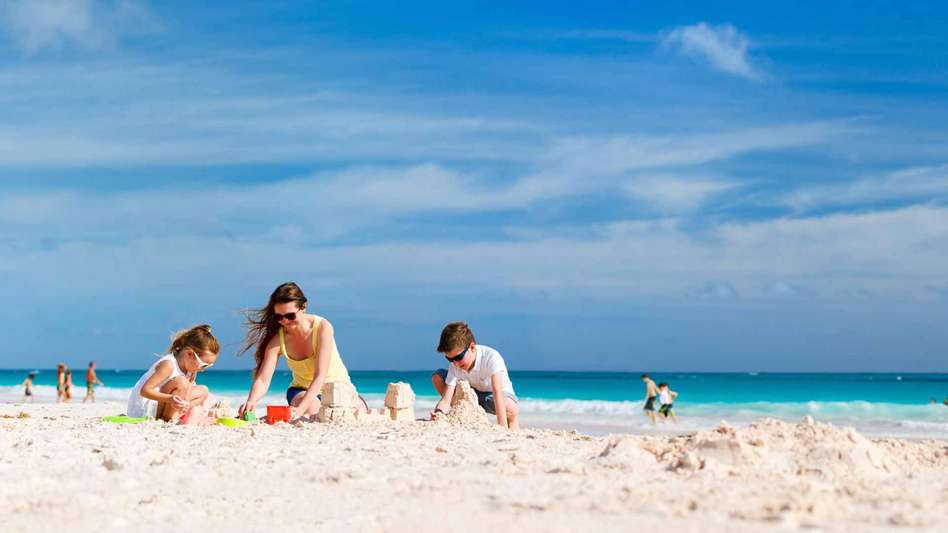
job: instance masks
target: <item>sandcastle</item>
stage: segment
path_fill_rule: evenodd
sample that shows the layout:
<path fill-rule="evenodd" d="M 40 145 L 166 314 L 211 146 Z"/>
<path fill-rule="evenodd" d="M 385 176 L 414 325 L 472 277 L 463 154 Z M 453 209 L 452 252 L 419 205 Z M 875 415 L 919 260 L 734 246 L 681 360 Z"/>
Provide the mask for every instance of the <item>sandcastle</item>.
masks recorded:
<path fill-rule="evenodd" d="M 384 402 L 386 413 L 390 419 L 398 421 L 402 420 L 415 421 L 415 416 L 414 409 L 415 395 L 409 384 L 402 382 L 388 384 L 385 400 Z"/>
<path fill-rule="evenodd" d="M 384 406 L 376 410 L 371 408 L 366 411 L 362 409 L 362 402 L 352 384 L 347 382 L 327 382 L 321 389 L 321 406 L 317 414 L 317 421 L 323 422 L 387 420 L 402 421 L 415 421 L 414 407 L 415 395 L 409 384 L 401 382 L 388 384 Z"/>
<path fill-rule="evenodd" d="M 321 406 L 317 414 L 317 420 L 320 422 L 353 421 L 357 419 L 358 414 L 361 410 L 361 402 L 353 385 L 348 382 L 326 382 L 321 389 Z"/>

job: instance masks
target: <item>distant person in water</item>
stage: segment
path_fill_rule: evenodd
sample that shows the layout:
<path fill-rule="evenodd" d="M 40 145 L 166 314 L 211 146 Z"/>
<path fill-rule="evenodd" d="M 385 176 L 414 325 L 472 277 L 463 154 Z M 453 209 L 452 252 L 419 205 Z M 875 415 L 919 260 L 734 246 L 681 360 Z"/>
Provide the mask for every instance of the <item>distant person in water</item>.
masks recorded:
<path fill-rule="evenodd" d="M 35 376 L 35 372 L 30 372 L 26 378 L 22 383 L 24 387 L 24 402 L 32 402 L 33 398 L 33 383 Z"/>
<path fill-rule="evenodd" d="M 72 396 L 71 392 L 73 383 L 72 382 L 72 373 L 70 368 L 66 367 L 64 374 L 63 393 L 63 397 L 65 402 L 71 402 Z"/>
<path fill-rule="evenodd" d="M 64 397 L 65 370 L 66 368 L 64 363 L 59 363 L 57 366 L 57 386 L 56 384 L 57 397 L 56 399 L 57 403 L 62 402 Z"/>
<path fill-rule="evenodd" d="M 656 423 L 656 411 L 655 404 L 658 394 L 658 389 L 654 381 L 646 374 L 642 374 L 641 378 L 645 386 L 645 397 L 644 410 L 650 419 L 653 425 Z"/>
<path fill-rule="evenodd" d="M 948 396 L 946 396 L 945 400 L 943 402 L 944 405 L 947 406 L 948 406 Z"/>
<path fill-rule="evenodd" d="M 96 367 L 96 363 L 93 361 L 89 363 L 86 375 L 86 395 L 83 400 L 83 403 L 90 402 L 95 404 L 95 385 L 103 386 L 104 385 L 98 378 L 95 371 Z"/>
<path fill-rule="evenodd" d="M 660 406 L 658 412 L 661 417 L 663 422 L 670 417 L 672 418 L 673 422 L 677 423 L 677 418 L 673 410 L 673 404 L 678 395 L 678 393 L 669 389 L 668 383 L 661 383 L 658 385 Z"/>

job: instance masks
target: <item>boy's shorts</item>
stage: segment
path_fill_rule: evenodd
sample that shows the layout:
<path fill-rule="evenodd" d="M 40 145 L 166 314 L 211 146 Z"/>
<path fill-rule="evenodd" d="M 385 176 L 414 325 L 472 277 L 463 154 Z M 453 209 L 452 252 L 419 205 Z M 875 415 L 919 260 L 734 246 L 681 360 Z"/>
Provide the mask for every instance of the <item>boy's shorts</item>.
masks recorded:
<path fill-rule="evenodd" d="M 477 390 L 472 388 L 477 396 L 479 405 L 489 414 L 496 414 L 494 403 L 494 397 L 493 392 L 488 392 Z M 448 372 L 447 369 L 442 368 L 435 371 L 432 375 L 440 375 L 442 379 L 446 381 Z M 520 402 L 515 394 L 504 392 L 505 399 L 506 398 L 518 403 Z"/>
<path fill-rule="evenodd" d="M 672 413 L 673 404 L 663 404 L 659 409 L 659 414 L 666 416 L 667 416 Z"/>
<path fill-rule="evenodd" d="M 650 411 L 654 412 L 655 408 L 654 403 L 655 405 L 656 396 L 650 396 L 652 397 L 648 397 L 645 403 L 644 408 L 645 411 Z"/>

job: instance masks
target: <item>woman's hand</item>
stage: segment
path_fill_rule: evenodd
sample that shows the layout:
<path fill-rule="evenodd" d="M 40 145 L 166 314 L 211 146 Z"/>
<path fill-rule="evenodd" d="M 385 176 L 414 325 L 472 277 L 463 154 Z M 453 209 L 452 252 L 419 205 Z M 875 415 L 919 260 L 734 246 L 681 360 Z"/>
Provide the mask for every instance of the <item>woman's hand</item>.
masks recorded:
<path fill-rule="evenodd" d="M 256 402 L 250 402 L 248 401 L 240 406 L 238 409 L 238 417 L 243 418 L 246 412 L 255 412 L 256 408 Z"/>

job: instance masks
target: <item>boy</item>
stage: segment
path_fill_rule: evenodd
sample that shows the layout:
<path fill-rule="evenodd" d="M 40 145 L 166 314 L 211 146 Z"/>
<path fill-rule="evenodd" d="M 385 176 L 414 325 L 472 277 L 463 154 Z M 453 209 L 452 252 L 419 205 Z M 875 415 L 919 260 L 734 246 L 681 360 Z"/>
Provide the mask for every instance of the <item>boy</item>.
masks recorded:
<path fill-rule="evenodd" d="M 432 384 L 441 397 L 433 412 L 432 417 L 449 410 L 458 380 L 468 381 L 478 398 L 478 402 L 488 413 L 496 415 L 498 424 L 506 428 L 515 429 L 519 428 L 518 413 L 518 402 L 502 356 L 491 347 L 475 344 L 474 335 L 465 322 L 454 322 L 446 325 L 443 329 L 437 351 L 445 356 L 450 363 L 449 369 L 439 369 L 432 374 Z"/>
<path fill-rule="evenodd" d="M 656 384 L 649 378 L 648 374 L 642 374 L 641 378 L 644 383 L 646 388 L 644 410 L 649 417 L 654 426 L 656 422 L 655 402 L 658 392 Z"/>
<path fill-rule="evenodd" d="M 663 423 L 670 415 L 674 423 L 677 423 L 677 417 L 672 409 L 674 400 L 678 394 L 677 392 L 670 390 L 667 383 L 660 383 L 658 386 L 660 407 L 658 412 L 663 418 Z"/>
<path fill-rule="evenodd" d="M 104 385 L 97 377 L 95 370 L 97 364 L 93 361 L 89 363 L 86 375 L 86 396 L 84 397 L 83 402 L 90 401 L 95 404 L 95 392 L 94 387 L 97 385 Z"/>

